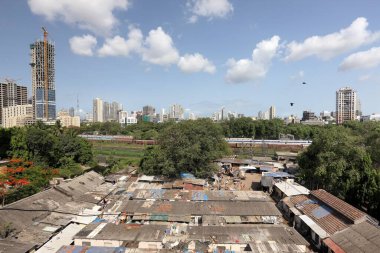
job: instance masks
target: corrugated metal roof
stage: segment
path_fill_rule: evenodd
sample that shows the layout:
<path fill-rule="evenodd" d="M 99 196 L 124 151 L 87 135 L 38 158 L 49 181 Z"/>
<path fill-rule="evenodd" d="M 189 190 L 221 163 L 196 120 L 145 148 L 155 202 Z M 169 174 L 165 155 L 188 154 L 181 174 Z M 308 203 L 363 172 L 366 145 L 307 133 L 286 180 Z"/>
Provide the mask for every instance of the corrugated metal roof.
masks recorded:
<path fill-rule="evenodd" d="M 320 190 L 315 190 L 310 192 L 311 195 L 327 205 L 334 209 L 341 214 L 354 223 L 356 223 L 358 220 L 363 221 L 366 215 L 365 213 L 356 208 L 344 201 L 338 198 L 333 195 L 322 189 L 318 189 Z"/>
<path fill-rule="evenodd" d="M 129 200 L 124 207 L 124 211 L 129 214 L 157 214 L 180 215 L 247 215 L 270 216 L 281 216 L 281 214 L 273 202 L 255 201 L 246 201 L 242 202 L 234 201 L 209 201 L 205 202 L 187 201 L 153 201 Z"/>
<path fill-rule="evenodd" d="M 328 208 L 327 206 L 315 199 L 313 199 L 305 195 L 296 195 L 284 199 L 284 203 L 290 201 L 290 207 L 294 206 L 296 208 L 302 213 L 308 216 L 312 219 L 321 227 L 331 235 L 348 227 L 350 223 L 347 219 L 334 210 L 331 210 L 331 212 L 327 212 Z M 321 206 L 326 212 L 322 211 Z"/>
<path fill-rule="evenodd" d="M 319 237 L 323 239 L 329 236 L 329 234 L 322 228 L 317 224 L 310 218 L 306 215 L 302 215 L 298 217 L 312 230 L 317 234 L 318 234 Z"/>
<path fill-rule="evenodd" d="M 341 248 L 347 253 L 366 252 L 366 253 L 379 252 L 380 246 L 380 228 L 367 222 L 361 222 L 363 223 L 353 225 L 346 229 L 333 235 L 330 239 L 333 241 Z"/>
<path fill-rule="evenodd" d="M 327 238 L 323 240 L 323 243 L 330 249 L 335 253 L 346 253 L 345 251 L 338 246 L 335 242 L 330 239 L 332 238 Z"/>

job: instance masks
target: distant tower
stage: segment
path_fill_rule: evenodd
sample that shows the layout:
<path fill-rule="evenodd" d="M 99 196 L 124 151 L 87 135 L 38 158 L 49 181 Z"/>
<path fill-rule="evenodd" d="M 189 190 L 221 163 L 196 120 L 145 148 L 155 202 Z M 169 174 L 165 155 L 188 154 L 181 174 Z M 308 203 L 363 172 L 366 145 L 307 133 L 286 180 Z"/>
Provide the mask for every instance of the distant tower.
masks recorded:
<path fill-rule="evenodd" d="M 47 37 L 48 33 L 45 28 L 42 28 L 44 33 L 44 41 L 38 40 L 30 45 L 31 55 L 31 61 L 30 65 L 32 69 L 32 88 L 33 110 L 34 118 L 38 120 L 49 121 L 54 121 L 56 118 L 56 107 L 55 84 L 55 46 L 53 42 L 49 41 Z"/>
<path fill-rule="evenodd" d="M 170 119 L 179 120 L 183 120 L 184 118 L 184 109 L 181 105 L 177 104 L 175 104 L 171 106 L 169 112 L 169 117 Z"/>
<path fill-rule="evenodd" d="M 271 106 L 269 109 L 269 119 L 271 120 L 275 118 L 276 117 L 276 113 L 275 106 Z"/>
<path fill-rule="evenodd" d="M 104 122 L 104 105 L 103 101 L 99 98 L 97 98 L 93 100 L 93 122 Z"/>
<path fill-rule="evenodd" d="M 337 124 L 341 124 L 346 121 L 355 120 L 358 115 L 360 110 L 358 107 L 358 100 L 356 91 L 349 87 L 345 87 L 336 91 L 336 120 Z"/>

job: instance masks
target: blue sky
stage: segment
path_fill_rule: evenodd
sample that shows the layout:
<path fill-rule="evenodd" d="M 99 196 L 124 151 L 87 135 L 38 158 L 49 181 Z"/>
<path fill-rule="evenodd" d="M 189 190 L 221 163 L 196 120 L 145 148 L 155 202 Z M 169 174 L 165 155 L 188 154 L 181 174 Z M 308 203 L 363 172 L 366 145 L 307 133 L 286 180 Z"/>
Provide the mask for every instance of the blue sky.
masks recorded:
<path fill-rule="evenodd" d="M 105 100 L 121 102 L 126 110 L 136 110 L 147 104 L 166 109 L 170 104 L 178 103 L 199 115 L 208 115 L 225 105 L 228 110 L 255 116 L 259 110 L 266 110 L 272 105 L 276 106 L 278 115 L 301 114 L 303 110 L 312 110 L 318 113 L 324 110 L 335 111 L 335 91 L 341 87 L 350 86 L 356 89 L 361 100 L 364 114 L 380 113 L 380 105 L 378 101 L 380 93 L 380 3 L 376 0 L 318 0 L 245 0 L 161 0 L 30 0 L 26 1 L 0 0 L 0 78 L 9 77 L 16 79 L 20 83 L 31 87 L 31 73 L 29 65 L 29 44 L 42 37 L 41 26 L 45 26 L 56 45 L 56 84 L 58 109 L 77 105 L 75 97 L 79 96 L 80 108 L 91 112 L 92 98 L 99 97 Z M 300 85 L 304 80 L 308 85 Z M 291 108 L 289 102 L 295 102 Z"/>

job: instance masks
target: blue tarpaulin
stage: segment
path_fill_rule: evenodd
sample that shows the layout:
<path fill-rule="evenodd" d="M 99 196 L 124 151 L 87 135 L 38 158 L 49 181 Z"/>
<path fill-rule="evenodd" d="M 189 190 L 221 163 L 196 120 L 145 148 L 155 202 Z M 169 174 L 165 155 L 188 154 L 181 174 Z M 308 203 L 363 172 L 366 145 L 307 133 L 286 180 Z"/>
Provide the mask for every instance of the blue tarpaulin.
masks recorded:
<path fill-rule="evenodd" d="M 184 179 L 195 179 L 195 176 L 191 173 L 181 172 L 180 175 L 181 178 Z"/>
<path fill-rule="evenodd" d="M 289 177 L 294 178 L 295 176 L 290 174 L 286 172 L 274 172 L 270 173 L 265 173 L 264 176 L 278 178 L 284 178 Z"/>
<path fill-rule="evenodd" d="M 326 216 L 331 213 L 332 210 L 326 206 L 321 206 L 312 211 L 313 215 L 318 219 L 322 218 Z"/>
<path fill-rule="evenodd" d="M 195 201 L 207 201 L 208 199 L 208 197 L 206 193 L 200 191 L 197 191 L 193 192 L 192 196 L 192 200 Z"/>

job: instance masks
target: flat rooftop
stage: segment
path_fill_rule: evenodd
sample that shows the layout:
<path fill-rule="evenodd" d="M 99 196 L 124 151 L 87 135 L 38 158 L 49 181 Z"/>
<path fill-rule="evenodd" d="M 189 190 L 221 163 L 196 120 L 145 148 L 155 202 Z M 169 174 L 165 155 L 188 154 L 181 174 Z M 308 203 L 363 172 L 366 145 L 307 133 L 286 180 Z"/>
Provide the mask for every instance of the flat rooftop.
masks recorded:
<path fill-rule="evenodd" d="M 250 216 L 281 216 L 281 214 L 273 202 L 267 202 L 259 201 L 255 202 L 237 201 L 207 201 L 203 202 L 189 201 L 154 201 L 132 200 L 128 200 L 125 205 L 123 210 L 128 214 L 148 214 L 181 215 L 220 215 L 243 216 L 245 215 Z"/>
<path fill-rule="evenodd" d="M 145 200 L 149 199 L 162 200 L 189 201 L 254 201 L 272 201 L 264 192 L 260 191 L 234 191 L 222 190 L 218 191 L 198 190 L 191 190 L 159 189 L 138 189 L 131 193 L 131 198 L 138 200 Z"/>
<path fill-rule="evenodd" d="M 303 194 L 308 195 L 310 191 L 305 187 L 294 182 L 282 181 L 275 183 L 275 187 L 276 187 L 287 196 L 291 196 Z"/>
<path fill-rule="evenodd" d="M 179 240 L 187 242 L 193 241 L 208 242 L 216 244 L 247 244 L 253 242 L 264 242 L 268 241 L 280 244 L 293 245 L 304 245 L 308 246 L 309 244 L 301 235 L 296 232 L 294 228 L 288 227 L 281 225 L 261 225 L 239 226 L 198 226 L 178 225 L 178 232 L 171 232 L 172 225 L 151 225 L 121 224 L 117 225 L 110 223 L 99 223 L 95 224 L 91 224 L 87 226 L 75 236 L 75 239 L 92 240 L 113 240 L 127 242 L 161 242 L 165 237 L 165 241 L 177 241 Z"/>

